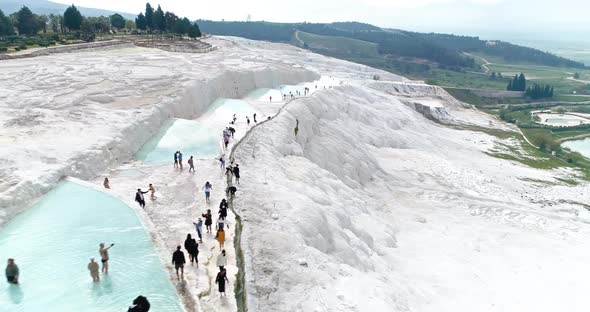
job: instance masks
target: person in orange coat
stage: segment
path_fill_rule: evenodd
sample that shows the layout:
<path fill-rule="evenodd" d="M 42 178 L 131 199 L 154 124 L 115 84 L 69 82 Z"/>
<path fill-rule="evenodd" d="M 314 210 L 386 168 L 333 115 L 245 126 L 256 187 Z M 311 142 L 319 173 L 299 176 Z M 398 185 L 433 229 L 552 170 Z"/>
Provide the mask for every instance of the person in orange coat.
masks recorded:
<path fill-rule="evenodd" d="M 220 250 L 224 248 L 225 236 L 225 232 L 223 228 L 219 228 L 216 235 L 216 238 L 218 241 L 220 245 Z"/>

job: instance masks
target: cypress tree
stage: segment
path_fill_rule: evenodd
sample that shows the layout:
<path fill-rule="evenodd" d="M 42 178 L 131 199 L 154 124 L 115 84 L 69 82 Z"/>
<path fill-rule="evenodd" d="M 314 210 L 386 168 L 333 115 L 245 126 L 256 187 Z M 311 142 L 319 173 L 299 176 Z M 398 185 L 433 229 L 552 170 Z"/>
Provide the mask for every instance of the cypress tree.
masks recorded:
<path fill-rule="evenodd" d="M 149 2 L 147 3 L 146 4 L 145 14 L 146 24 L 146 28 L 151 31 L 151 29 L 152 31 L 154 26 L 153 21 L 154 10 L 152 7 Z"/>
<path fill-rule="evenodd" d="M 143 13 L 140 13 L 135 20 L 136 26 L 138 29 L 142 30 L 146 30 L 147 28 L 146 19 Z"/>
<path fill-rule="evenodd" d="M 523 73 L 521 73 L 518 79 L 519 83 L 518 82 L 518 87 L 519 87 L 517 91 L 525 91 L 526 89 L 526 79 Z"/>

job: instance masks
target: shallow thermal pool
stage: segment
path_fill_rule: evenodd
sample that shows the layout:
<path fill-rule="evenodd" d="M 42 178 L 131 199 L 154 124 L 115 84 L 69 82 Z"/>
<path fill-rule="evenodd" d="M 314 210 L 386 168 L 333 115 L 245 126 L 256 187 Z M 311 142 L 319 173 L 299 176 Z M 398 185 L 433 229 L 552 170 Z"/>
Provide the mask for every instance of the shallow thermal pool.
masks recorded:
<path fill-rule="evenodd" d="M 251 115 L 257 111 L 249 104 L 245 101 L 237 99 L 233 99 L 219 98 L 212 103 L 209 108 L 206 114 L 211 114 L 217 117 L 225 118 L 229 121 L 234 114 L 241 115 Z"/>
<path fill-rule="evenodd" d="M 162 127 L 158 133 L 142 146 L 142 148 L 135 154 L 134 158 L 140 160 L 150 163 L 173 163 L 175 151 L 180 150 L 183 155 L 184 165 L 191 155 L 198 159 L 216 158 L 220 152 L 221 136 L 216 132 L 198 121 L 179 119 L 170 119 Z"/>
<path fill-rule="evenodd" d="M 246 98 L 261 101 L 271 101 L 271 96 L 272 98 L 272 102 L 278 102 L 282 101 L 282 98 L 283 94 L 280 89 L 261 88 L 253 91 L 247 94 Z"/>
<path fill-rule="evenodd" d="M 0 253 L 4 266 L 7 258 L 14 257 L 20 269 L 20 286 L 8 285 L 3 276 L 0 285 L 0 311 L 22 312 L 37 311 L 56 312 L 71 311 L 86 312 L 125 311 L 137 295 L 145 295 L 151 303 L 153 311 L 182 311 L 180 301 L 148 235 L 132 209 L 119 200 L 101 192 L 72 182 L 61 182 L 57 187 L 46 195 L 38 204 L 19 215 L 0 230 Z M 93 283 L 87 269 L 89 258 L 94 257 L 99 260 L 98 247 L 100 242 L 114 242 L 115 246 L 110 251 L 110 275 L 102 275 L 100 283 Z"/>
<path fill-rule="evenodd" d="M 586 157 L 590 157 L 590 138 L 586 138 L 579 140 L 567 141 L 561 144 L 563 148 L 568 148 L 573 151 L 578 152 L 584 156 Z"/>

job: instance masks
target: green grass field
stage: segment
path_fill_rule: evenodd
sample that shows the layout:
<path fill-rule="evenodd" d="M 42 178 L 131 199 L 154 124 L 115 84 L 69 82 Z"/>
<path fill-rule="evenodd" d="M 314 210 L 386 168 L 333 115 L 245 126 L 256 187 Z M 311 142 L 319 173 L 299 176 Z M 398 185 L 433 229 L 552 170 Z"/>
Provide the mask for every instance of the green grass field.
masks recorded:
<path fill-rule="evenodd" d="M 345 54 L 364 57 L 380 57 L 378 50 L 378 44 L 344 37 L 330 36 L 324 36 L 297 31 L 297 37 L 312 49 L 319 50 L 326 50 L 338 54 Z"/>

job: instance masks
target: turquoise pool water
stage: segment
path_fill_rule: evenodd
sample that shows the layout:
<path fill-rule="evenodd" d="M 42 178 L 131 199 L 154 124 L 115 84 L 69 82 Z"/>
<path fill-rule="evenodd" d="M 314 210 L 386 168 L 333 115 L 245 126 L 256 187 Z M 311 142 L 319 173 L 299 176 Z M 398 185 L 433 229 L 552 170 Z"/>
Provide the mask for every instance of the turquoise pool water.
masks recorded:
<path fill-rule="evenodd" d="M 571 149 L 573 151 L 578 152 L 584 156 L 590 158 L 590 138 L 587 138 L 579 140 L 567 141 L 561 144 L 562 147 Z"/>
<path fill-rule="evenodd" d="M 175 151 L 181 150 L 183 156 L 184 165 L 191 155 L 198 159 L 216 158 L 219 154 L 221 141 L 221 134 L 216 132 L 197 121 L 178 119 L 172 119 L 167 121 L 157 134 L 144 144 L 140 150 L 135 154 L 134 158 L 140 160 L 150 163 L 173 163 Z"/>
<path fill-rule="evenodd" d="M 251 115 L 257 111 L 249 104 L 245 101 L 236 99 L 231 99 L 219 98 L 212 103 L 209 108 L 207 113 L 213 114 L 217 117 L 221 117 L 230 120 L 233 114 L 242 115 Z"/>
<path fill-rule="evenodd" d="M 282 101 L 282 94 L 281 90 L 277 89 L 264 88 L 260 88 L 253 91 L 249 93 L 246 97 L 246 98 L 261 101 L 270 101 L 270 96 L 272 96 L 272 100 L 273 102 Z"/>
<path fill-rule="evenodd" d="M 21 285 L 7 285 L 3 273 L 0 285 L 0 311 L 23 312 L 62 312 L 66 311 L 87 312 L 106 312 L 125 311 L 137 295 L 145 295 L 152 305 L 152 311 L 182 311 L 179 299 L 156 253 L 153 245 L 133 210 L 117 199 L 101 192 L 70 182 L 61 182 L 57 187 L 46 195 L 38 204 L 19 215 L 0 230 L 0 251 L 3 269 L 7 258 L 14 257 L 21 272 Z M 90 256 L 99 259 L 98 246 L 100 242 L 114 242 L 115 246 L 110 251 L 110 272 L 108 276 L 102 275 L 100 283 L 93 283 L 87 269 Z"/>

